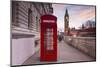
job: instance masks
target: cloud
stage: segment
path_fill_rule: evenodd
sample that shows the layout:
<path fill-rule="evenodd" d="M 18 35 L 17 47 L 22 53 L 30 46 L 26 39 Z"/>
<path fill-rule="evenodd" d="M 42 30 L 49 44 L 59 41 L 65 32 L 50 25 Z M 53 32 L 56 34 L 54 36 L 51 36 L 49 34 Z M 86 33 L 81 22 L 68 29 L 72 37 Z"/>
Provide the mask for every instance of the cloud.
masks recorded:
<path fill-rule="evenodd" d="M 95 10 L 93 9 L 89 9 L 91 10 L 85 10 L 80 12 L 79 17 L 83 19 L 83 20 L 90 19 L 95 17 Z"/>
<path fill-rule="evenodd" d="M 70 25 L 71 27 L 75 26 L 75 27 L 79 27 L 79 25 L 81 25 L 84 22 L 88 20 L 90 20 L 95 18 L 95 7 L 91 7 L 90 5 L 88 8 L 85 6 L 83 10 L 81 5 L 81 9 L 77 11 L 77 10 L 76 11 L 74 10 L 74 14 L 73 14 L 70 12 Z M 86 8 L 85 8 L 86 7 Z M 75 9 L 75 8 L 74 9 Z"/>

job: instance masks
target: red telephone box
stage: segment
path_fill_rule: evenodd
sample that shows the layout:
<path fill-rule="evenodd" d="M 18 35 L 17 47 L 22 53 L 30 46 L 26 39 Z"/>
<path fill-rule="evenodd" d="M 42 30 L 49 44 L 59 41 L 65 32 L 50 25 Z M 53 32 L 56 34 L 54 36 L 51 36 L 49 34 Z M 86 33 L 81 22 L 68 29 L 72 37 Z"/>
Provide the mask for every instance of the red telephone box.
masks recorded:
<path fill-rule="evenodd" d="M 56 61 L 57 59 L 57 25 L 56 21 L 57 23 L 57 18 L 55 16 L 51 15 L 44 15 L 42 16 L 41 17 L 41 31 L 40 35 L 41 37 L 41 41 L 40 54 L 40 60 L 43 61 Z"/>

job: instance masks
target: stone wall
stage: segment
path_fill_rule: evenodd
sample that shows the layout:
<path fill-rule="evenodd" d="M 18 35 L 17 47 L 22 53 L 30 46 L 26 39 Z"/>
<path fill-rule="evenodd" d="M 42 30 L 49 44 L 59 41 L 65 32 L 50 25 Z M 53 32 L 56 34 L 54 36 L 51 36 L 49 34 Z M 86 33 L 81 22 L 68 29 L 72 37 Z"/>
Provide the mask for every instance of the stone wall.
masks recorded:
<path fill-rule="evenodd" d="M 96 38 L 94 37 L 77 37 L 65 36 L 64 39 L 65 42 L 74 47 L 80 50 L 90 56 L 94 58 L 96 58 Z"/>

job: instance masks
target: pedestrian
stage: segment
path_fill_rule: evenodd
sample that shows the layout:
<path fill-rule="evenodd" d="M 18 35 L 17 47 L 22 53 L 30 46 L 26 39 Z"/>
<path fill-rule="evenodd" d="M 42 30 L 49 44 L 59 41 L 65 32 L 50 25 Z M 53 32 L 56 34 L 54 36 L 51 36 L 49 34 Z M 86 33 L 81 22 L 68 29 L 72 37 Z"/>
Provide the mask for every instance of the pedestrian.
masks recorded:
<path fill-rule="evenodd" d="M 58 37 L 60 43 L 62 40 L 62 36 L 60 35 Z"/>

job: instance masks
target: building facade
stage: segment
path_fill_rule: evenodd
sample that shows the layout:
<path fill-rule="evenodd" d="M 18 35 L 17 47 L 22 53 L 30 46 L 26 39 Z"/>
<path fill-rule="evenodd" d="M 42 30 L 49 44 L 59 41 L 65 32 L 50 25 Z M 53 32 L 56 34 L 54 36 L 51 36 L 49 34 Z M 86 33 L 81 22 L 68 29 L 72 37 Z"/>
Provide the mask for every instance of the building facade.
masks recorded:
<path fill-rule="evenodd" d="M 39 45 L 40 41 L 39 43 L 40 39 L 40 25 L 41 19 L 39 18 L 43 15 L 48 14 L 53 14 L 53 11 L 52 4 L 48 3 L 31 2 L 24 1 L 12 1 L 12 6 L 11 4 L 12 8 L 11 11 L 12 15 L 11 24 L 11 33 L 12 37 L 11 35 L 12 41 L 12 65 L 20 65 L 24 63 L 24 61 L 34 54 L 39 50 L 40 44 Z"/>

